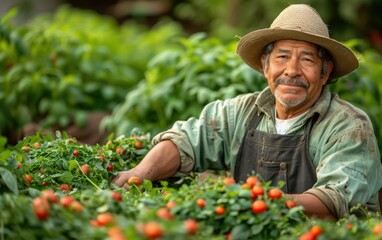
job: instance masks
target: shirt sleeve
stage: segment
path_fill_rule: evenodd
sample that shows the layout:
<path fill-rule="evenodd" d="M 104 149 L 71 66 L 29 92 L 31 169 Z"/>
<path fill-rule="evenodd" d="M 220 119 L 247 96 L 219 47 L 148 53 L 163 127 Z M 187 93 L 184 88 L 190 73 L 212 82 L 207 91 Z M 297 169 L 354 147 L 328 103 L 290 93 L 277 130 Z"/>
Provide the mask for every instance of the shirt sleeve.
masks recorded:
<path fill-rule="evenodd" d="M 317 196 L 327 206 L 329 210 L 339 218 L 347 216 L 351 208 L 360 204 L 372 211 L 378 211 L 379 207 L 377 195 L 379 190 L 382 186 L 382 170 L 378 146 L 373 131 L 372 126 L 365 116 L 361 118 L 350 118 L 344 114 L 344 119 L 339 118 L 338 121 L 332 121 L 332 126 L 326 126 L 327 129 L 332 129 L 327 135 L 330 137 L 324 139 L 318 154 L 320 159 L 317 169 L 317 182 L 313 189 L 307 192 Z"/>
<path fill-rule="evenodd" d="M 191 171 L 200 172 L 207 170 L 225 170 L 230 167 L 229 151 L 231 142 L 230 131 L 230 125 L 232 125 L 234 113 L 232 114 L 233 109 L 232 100 L 221 100 L 215 101 L 207 105 L 203 110 L 199 118 L 191 118 L 186 121 L 176 121 L 172 128 L 159 134 L 153 138 L 153 145 L 164 140 L 171 140 L 178 148 L 181 158 L 181 166 L 176 176 L 188 175 Z"/>

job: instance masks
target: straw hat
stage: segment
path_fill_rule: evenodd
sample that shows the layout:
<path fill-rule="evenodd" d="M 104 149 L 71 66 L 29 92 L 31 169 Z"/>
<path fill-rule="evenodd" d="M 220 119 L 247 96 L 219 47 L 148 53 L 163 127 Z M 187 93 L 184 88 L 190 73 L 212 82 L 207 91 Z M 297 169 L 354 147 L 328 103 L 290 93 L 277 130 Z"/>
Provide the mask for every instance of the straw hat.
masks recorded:
<path fill-rule="evenodd" d="M 341 43 L 331 38 L 330 39 L 328 28 L 319 15 L 316 10 L 309 6 L 304 4 L 294 4 L 283 10 L 273 22 L 270 28 L 262 29 L 251 32 L 241 38 L 238 44 L 236 52 L 247 65 L 262 73 L 261 57 L 263 49 L 266 45 L 274 41 L 285 39 L 301 40 L 313 43 L 321 46 L 327 49 L 332 55 L 334 63 L 334 67 L 332 75 L 335 78 L 343 76 L 358 68 L 358 60 L 353 51 Z"/>

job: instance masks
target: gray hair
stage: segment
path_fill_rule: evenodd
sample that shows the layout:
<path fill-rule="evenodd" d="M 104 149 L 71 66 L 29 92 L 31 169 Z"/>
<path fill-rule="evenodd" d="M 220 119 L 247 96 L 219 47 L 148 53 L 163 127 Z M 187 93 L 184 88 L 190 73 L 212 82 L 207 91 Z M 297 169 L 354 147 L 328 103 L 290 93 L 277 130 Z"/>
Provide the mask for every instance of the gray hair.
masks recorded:
<path fill-rule="evenodd" d="M 321 77 L 325 76 L 327 72 L 328 69 L 328 65 L 329 61 L 332 61 L 332 57 L 328 50 L 320 46 L 315 44 L 318 50 L 318 55 L 322 62 Z M 270 53 L 273 51 L 274 47 L 274 42 L 272 42 L 270 43 L 264 47 L 263 52 L 264 57 L 265 55 L 264 64 L 264 69 L 267 69 L 269 65 L 269 61 Z M 332 78 L 332 73 L 329 77 L 327 82 L 325 83 L 327 84 L 331 84 L 336 82 L 336 79 Z"/>

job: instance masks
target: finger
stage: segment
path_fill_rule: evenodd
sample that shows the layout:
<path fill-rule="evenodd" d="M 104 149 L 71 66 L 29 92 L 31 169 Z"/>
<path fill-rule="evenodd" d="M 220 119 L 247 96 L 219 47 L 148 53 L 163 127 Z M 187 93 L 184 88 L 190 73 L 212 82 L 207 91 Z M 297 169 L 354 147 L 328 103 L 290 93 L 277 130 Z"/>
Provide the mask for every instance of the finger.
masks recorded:
<path fill-rule="evenodd" d="M 124 174 L 120 173 L 119 173 L 112 179 L 112 183 L 116 184 L 118 186 L 123 186 L 126 182 L 125 177 L 124 179 Z"/>

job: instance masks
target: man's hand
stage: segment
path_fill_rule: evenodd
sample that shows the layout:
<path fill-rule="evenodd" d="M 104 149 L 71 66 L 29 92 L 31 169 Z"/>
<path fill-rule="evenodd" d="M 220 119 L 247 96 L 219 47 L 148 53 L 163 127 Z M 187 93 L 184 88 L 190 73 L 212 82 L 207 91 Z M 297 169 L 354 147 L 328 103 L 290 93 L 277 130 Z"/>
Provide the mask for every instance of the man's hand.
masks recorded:
<path fill-rule="evenodd" d="M 162 180 L 170 177 L 174 175 L 178 170 L 180 166 L 180 156 L 176 145 L 169 140 L 165 140 L 157 144 L 142 160 L 136 167 L 130 170 L 126 171 L 119 172 L 117 176 L 111 181 L 118 186 L 123 187 L 127 189 L 129 188 L 127 181 L 132 177 L 139 177 L 142 181 L 145 179 L 152 181 Z"/>
<path fill-rule="evenodd" d="M 112 184 L 113 183 L 116 185 L 124 188 L 127 189 L 129 188 L 129 180 L 130 180 L 134 177 L 140 179 L 140 182 L 144 181 L 142 177 L 140 177 L 139 173 L 137 173 L 136 169 L 132 169 L 128 171 L 123 171 L 118 173 L 112 180 Z"/>

